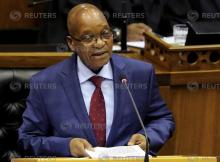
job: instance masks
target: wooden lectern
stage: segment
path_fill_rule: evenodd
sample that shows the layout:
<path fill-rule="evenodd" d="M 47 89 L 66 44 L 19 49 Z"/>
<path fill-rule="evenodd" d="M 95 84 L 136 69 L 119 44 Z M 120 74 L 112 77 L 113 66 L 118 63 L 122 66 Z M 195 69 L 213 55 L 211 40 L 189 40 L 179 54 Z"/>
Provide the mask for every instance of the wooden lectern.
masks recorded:
<path fill-rule="evenodd" d="M 190 155 L 215 156 L 219 155 L 220 131 L 220 120 L 219 116 L 220 112 L 219 106 L 220 92 L 220 44 L 210 45 L 177 46 L 169 44 L 164 41 L 154 33 L 146 33 L 145 36 L 146 42 L 144 52 L 144 59 L 153 63 L 156 68 L 156 72 L 160 83 L 160 89 L 161 93 L 174 115 L 176 123 L 176 131 L 173 137 L 161 151 L 160 154 L 171 155 Z"/>
<path fill-rule="evenodd" d="M 128 158 L 112 159 L 92 159 L 78 158 L 80 159 L 74 158 L 18 158 L 16 159 L 12 159 L 11 162 L 143 162 L 143 159 Z M 215 157 L 198 157 L 194 156 L 190 157 L 184 156 L 159 156 L 155 158 L 150 158 L 150 162 L 217 162 L 217 158 Z"/>
<path fill-rule="evenodd" d="M 220 69 L 220 44 L 210 45 L 199 45 L 181 46 L 168 44 L 155 34 L 150 32 L 145 34 L 146 41 L 145 46 L 144 55 L 146 59 L 152 62 L 163 69 L 165 69 L 169 71 L 186 71 L 205 70 L 209 70 Z"/>

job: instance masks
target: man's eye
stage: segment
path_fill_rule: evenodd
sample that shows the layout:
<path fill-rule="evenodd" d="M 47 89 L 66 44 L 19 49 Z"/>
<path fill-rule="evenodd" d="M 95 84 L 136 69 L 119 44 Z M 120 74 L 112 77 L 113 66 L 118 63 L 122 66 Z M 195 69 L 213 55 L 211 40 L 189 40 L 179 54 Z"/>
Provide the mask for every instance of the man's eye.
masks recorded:
<path fill-rule="evenodd" d="M 105 30 L 102 32 L 102 36 L 107 37 L 111 36 L 112 34 L 113 33 L 109 30 Z"/>
<path fill-rule="evenodd" d="M 85 42 L 93 40 L 94 36 L 92 35 L 85 35 L 81 37 L 82 42 L 83 41 L 87 41 Z"/>

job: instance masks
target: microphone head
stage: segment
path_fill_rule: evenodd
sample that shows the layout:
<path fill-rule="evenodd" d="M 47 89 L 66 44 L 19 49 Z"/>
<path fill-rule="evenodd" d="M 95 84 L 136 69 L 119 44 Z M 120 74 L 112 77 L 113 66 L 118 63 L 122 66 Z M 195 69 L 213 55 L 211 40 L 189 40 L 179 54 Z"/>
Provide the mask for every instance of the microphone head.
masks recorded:
<path fill-rule="evenodd" d="M 120 78 L 121 83 L 126 84 L 127 84 L 127 79 L 125 75 L 121 75 Z"/>
<path fill-rule="evenodd" d="M 121 81 L 123 84 L 127 84 L 127 79 L 123 78 L 125 79 L 122 79 Z"/>

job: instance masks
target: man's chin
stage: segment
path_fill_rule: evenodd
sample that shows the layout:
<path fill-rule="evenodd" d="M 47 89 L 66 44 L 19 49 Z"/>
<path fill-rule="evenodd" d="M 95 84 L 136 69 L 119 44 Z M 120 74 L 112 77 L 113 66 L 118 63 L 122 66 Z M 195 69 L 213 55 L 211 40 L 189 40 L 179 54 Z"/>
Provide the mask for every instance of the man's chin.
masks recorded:
<path fill-rule="evenodd" d="M 91 70 L 98 70 L 103 69 L 101 68 L 109 62 L 109 59 L 106 60 L 93 66 L 91 66 Z"/>
<path fill-rule="evenodd" d="M 93 66 L 90 66 L 91 71 L 92 70 L 96 70 L 100 69 L 109 62 L 109 61 L 111 57 L 109 54 L 104 57 L 100 57 L 95 59 L 94 58 L 92 62 L 96 64 L 92 64 L 94 65 L 90 64 L 91 65 Z"/>
<path fill-rule="evenodd" d="M 102 64 L 91 68 L 93 71 L 96 70 L 94 71 L 102 69 L 105 64 Z"/>

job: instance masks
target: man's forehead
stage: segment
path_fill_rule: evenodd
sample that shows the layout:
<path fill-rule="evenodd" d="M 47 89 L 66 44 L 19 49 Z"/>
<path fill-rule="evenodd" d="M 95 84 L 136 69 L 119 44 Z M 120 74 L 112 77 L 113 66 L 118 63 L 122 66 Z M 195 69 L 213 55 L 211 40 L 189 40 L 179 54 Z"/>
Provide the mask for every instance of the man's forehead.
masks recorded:
<path fill-rule="evenodd" d="M 102 26 L 106 25 L 108 26 L 107 20 L 106 19 L 102 12 L 97 8 L 94 6 L 89 4 L 88 6 L 83 5 L 81 6 L 77 6 L 71 10 L 68 16 L 68 29 L 71 30 L 77 30 L 77 28 L 84 26 L 97 26 L 101 24 Z"/>
<path fill-rule="evenodd" d="M 96 21 L 92 22 L 91 23 L 87 21 L 83 21 L 82 23 L 78 24 L 76 28 L 75 29 L 75 33 L 72 34 L 74 34 L 81 35 L 91 33 L 97 34 L 101 32 L 105 29 L 109 28 L 109 25 L 104 21 L 98 21 L 100 22 Z"/>
<path fill-rule="evenodd" d="M 88 7 L 90 8 L 85 7 L 87 8 L 82 8 L 75 10 L 74 10 L 70 13 L 70 17 L 81 17 L 90 15 L 93 16 L 101 16 L 102 15 L 101 11 L 100 11 L 96 8 Z"/>
<path fill-rule="evenodd" d="M 93 25 L 97 23 L 97 24 L 101 23 L 106 24 L 108 25 L 107 21 L 105 17 L 101 11 L 96 7 L 90 4 L 80 4 L 82 5 L 78 5 L 72 9 L 71 10 L 68 15 L 67 25 L 69 30 L 75 30 L 73 29 L 81 26 L 84 25 L 90 25 L 91 22 Z"/>
<path fill-rule="evenodd" d="M 91 21 L 89 20 L 94 21 L 106 21 L 106 20 L 102 13 L 96 10 L 82 10 L 82 11 L 77 13 L 75 17 L 72 17 L 78 20 L 79 21 Z"/>

